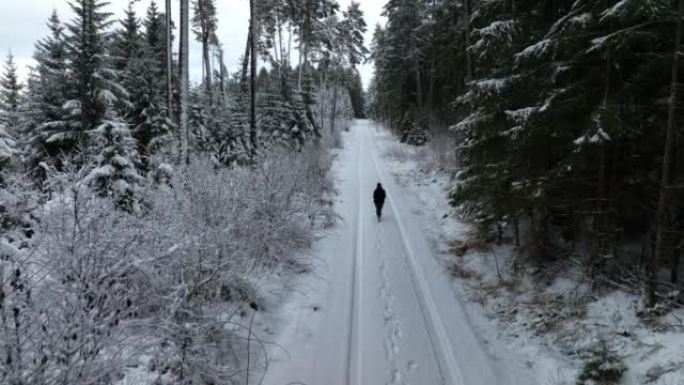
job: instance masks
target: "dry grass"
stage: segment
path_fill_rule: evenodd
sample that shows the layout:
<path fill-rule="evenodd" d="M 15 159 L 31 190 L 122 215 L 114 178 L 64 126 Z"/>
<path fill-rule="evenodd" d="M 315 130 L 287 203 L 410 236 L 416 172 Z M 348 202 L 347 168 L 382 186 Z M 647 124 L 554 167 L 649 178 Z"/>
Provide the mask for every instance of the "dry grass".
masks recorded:
<path fill-rule="evenodd" d="M 468 268 L 458 263 L 452 263 L 448 268 L 449 274 L 455 278 L 469 280 L 478 280 L 478 281 L 482 279 L 482 275 L 476 271 Z"/>
<path fill-rule="evenodd" d="M 470 235 L 466 240 L 456 240 L 452 241 L 450 247 L 449 246 L 450 253 L 459 257 L 462 257 L 471 252 L 486 252 L 490 250 L 491 246 L 484 240 L 474 235 Z"/>
<path fill-rule="evenodd" d="M 431 139 L 427 145 L 430 155 L 430 161 L 433 167 L 444 170 L 449 170 L 454 168 L 457 164 L 457 160 L 455 148 L 455 141 L 453 133 L 448 131 L 447 129 L 437 129 L 432 135 Z"/>

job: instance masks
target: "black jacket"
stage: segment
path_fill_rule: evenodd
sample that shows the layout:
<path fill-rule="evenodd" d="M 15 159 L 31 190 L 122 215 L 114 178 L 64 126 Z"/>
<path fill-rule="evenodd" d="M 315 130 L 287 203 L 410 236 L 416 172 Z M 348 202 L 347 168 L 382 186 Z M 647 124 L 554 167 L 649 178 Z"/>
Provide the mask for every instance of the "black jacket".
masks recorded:
<path fill-rule="evenodd" d="M 380 186 L 378 186 L 375 190 L 373 194 L 373 200 L 375 204 L 384 204 L 386 197 L 386 193 L 384 189 Z"/>

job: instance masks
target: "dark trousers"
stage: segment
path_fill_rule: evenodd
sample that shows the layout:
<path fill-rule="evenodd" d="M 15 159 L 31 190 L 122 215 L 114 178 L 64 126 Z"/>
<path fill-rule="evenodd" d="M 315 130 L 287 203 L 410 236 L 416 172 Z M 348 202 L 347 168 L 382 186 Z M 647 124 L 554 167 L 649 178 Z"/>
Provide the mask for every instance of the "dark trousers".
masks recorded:
<path fill-rule="evenodd" d="M 384 203 L 385 202 L 375 202 L 376 212 L 377 217 L 380 218 L 382 214 L 382 210 Z"/>

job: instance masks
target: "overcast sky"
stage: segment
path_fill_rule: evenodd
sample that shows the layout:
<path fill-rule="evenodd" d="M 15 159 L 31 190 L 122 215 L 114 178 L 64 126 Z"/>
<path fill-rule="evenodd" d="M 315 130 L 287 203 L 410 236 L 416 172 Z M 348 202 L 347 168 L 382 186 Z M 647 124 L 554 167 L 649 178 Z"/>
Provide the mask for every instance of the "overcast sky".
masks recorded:
<path fill-rule="evenodd" d="M 0 0 L 0 50 L 4 58 L 10 49 L 20 67 L 21 75 L 25 76 L 27 66 L 33 64 L 32 55 L 35 42 L 47 34 L 46 22 L 53 9 L 57 9 L 62 21 L 70 19 L 72 15 L 66 0 Z M 249 7 L 249 0 L 217 0 L 219 22 L 219 38 L 223 44 L 226 54 L 225 60 L 231 70 L 237 69 L 240 57 L 244 51 L 248 27 Z M 364 12 L 369 29 L 367 36 L 367 45 L 370 45 L 372 33 L 376 24 L 384 22 L 380 16 L 385 0 L 358 0 Z M 199 44 L 192 40 L 191 45 L 191 56 L 190 60 L 192 81 L 198 81 L 201 77 L 201 53 Z M 110 0 L 110 10 L 120 18 L 129 0 Z M 366 85 L 372 74 L 372 66 L 365 65 L 360 70 Z M 151 0 L 140 0 L 136 6 L 142 17 Z M 175 19 L 178 15 L 178 0 L 173 0 Z M 339 0 L 344 9 L 352 0 Z M 157 0 L 159 8 L 163 11 L 164 0 Z"/>

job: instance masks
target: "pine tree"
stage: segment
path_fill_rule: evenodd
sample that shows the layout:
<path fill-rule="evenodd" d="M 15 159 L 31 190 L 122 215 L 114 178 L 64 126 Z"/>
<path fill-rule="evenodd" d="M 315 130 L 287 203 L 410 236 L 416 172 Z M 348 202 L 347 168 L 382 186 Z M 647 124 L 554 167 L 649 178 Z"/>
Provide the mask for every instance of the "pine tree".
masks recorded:
<path fill-rule="evenodd" d="M 365 40 L 364 35 L 367 30 L 367 25 L 365 21 L 363 12 L 360 8 L 360 3 L 352 1 L 348 8 L 344 13 L 344 17 L 340 26 L 343 44 L 345 45 L 345 50 L 347 54 L 350 65 L 355 67 L 364 61 L 369 52 L 365 45 Z"/>
<path fill-rule="evenodd" d="M 22 101 L 22 90 L 24 86 L 19 82 L 16 64 L 13 55 L 9 53 L 4 64 L 2 76 L 0 76 L 0 124 L 3 124 L 11 130 L 18 130 L 19 120 L 19 111 Z"/>
<path fill-rule="evenodd" d="M 49 35 L 37 43 L 34 58 L 37 62 L 36 73 L 36 80 L 29 89 L 30 98 L 34 105 L 34 112 L 31 117 L 30 130 L 27 134 L 27 145 L 26 152 L 28 169 L 38 182 L 42 181 L 45 177 L 45 171 L 50 165 L 60 167 L 59 157 L 64 152 L 69 152 L 73 143 L 58 140 L 52 135 L 62 131 L 65 127 L 62 121 L 65 113 L 61 107 L 65 104 L 68 89 L 66 57 L 66 48 L 64 30 L 56 11 L 53 12 L 47 24 L 50 31 Z"/>
<path fill-rule="evenodd" d="M 67 116 L 59 123 L 62 127 L 49 138 L 48 142 L 61 141 L 72 141 L 80 151 L 88 149 L 87 133 L 100 126 L 105 119 L 105 115 L 112 109 L 119 109 L 129 106 L 127 98 L 128 94 L 124 87 L 118 83 L 113 61 L 108 49 L 111 40 L 107 31 L 113 24 L 110 13 L 103 9 L 109 3 L 99 0 L 79 0 L 69 3 L 76 17 L 67 26 L 66 45 L 68 78 L 71 83 L 64 108 Z"/>
<path fill-rule="evenodd" d="M 120 20 L 121 29 L 115 33 L 114 38 L 113 47 L 111 53 L 114 68 L 120 72 L 126 71 L 126 67 L 128 66 L 132 59 L 141 57 L 142 52 L 142 39 L 140 30 L 141 24 L 134 10 L 134 0 L 130 0 L 124 14 L 124 19 Z"/>
<path fill-rule="evenodd" d="M 332 108 L 330 126 L 333 132 L 335 129 L 335 122 L 337 118 L 338 98 L 340 87 L 346 87 L 352 78 L 348 77 L 344 69 L 345 64 L 350 65 L 354 71 L 357 65 L 363 61 L 368 53 L 368 51 L 364 44 L 364 35 L 367 30 L 367 26 L 363 17 L 363 12 L 360 10 L 359 3 L 352 2 L 349 7 L 344 13 L 344 18 L 336 27 L 332 32 L 332 41 L 329 42 L 334 51 L 331 57 L 333 63 L 333 70 L 335 73 L 332 84 L 333 92 Z"/>
<path fill-rule="evenodd" d="M 18 153 L 17 149 L 16 142 L 12 136 L 8 133 L 4 126 L 0 122 L 0 187 L 4 187 L 5 175 L 10 166 L 13 162 L 16 154 Z"/>
<path fill-rule="evenodd" d="M 194 15 L 192 19 L 193 28 L 197 41 L 202 44 L 204 71 L 204 83 L 206 96 L 211 100 L 212 96 L 212 74 L 210 53 L 210 47 L 218 45 L 218 39 L 216 35 L 218 25 L 218 21 L 216 13 L 216 8 L 214 0 L 194 0 Z"/>
<path fill-rule="evenodd" d="M 386 28 L 377 28 L 374 35 L 375 59 L 377 64 L 377 92 L 390 127 L 397 129 L 406 126 L 412 126 L 423 118 L 424 100 L 424 85 L 425 59 L 427 46 L 424 42 L 428 40 L 428 31 L 425 27 L 427 10 L 426 3 L 422 1 L 400 0 L 391 0 L 385 5 L 383 14 L 389 19 Z"/>
<path fill-rule="evenodd" d="M 149 171 L 152 165 L 152 157 L 161 150 L 167 148 L 171 138 L 171 131 L 172 125 L 164 108 L 163 87 L 163 79 L 165 54 L 163 45 L 161 17 L 156 11 L 156 6 L 153 2 L 150 7 L 145 21 L 146 29 L 144 37 L 139 31 L 139 23 L 130 3 L 126 18 L 122 23 L 123 29 L 119 34 L 118 45 L 119 58 L 125 63 L 125 67 L 121 69 L 122 83 L 129 91 L 130 106 L 125 113 L 125 118 L 129 122 L 133 136 L 138 146 L 137 150 L 142 161 L 142 166 L 145 171 Z M 150 52 L 152 55 L 145 55 L 144 52 Z"/>
<path fill-rule="evenodd" d="M 264 136 L 264 141 L 273 142 L 283 145 L 290 145 L 296 147 L 301 146 L 303 138 L 292 135 L 296 133 L 290 130 L 296 123 L 296 119 L 293 113 L 293 107 L 284 100 L 280 89 L 280 85 L 277 78 L 272 79 L 262 86 L 262 90 L 259 95 L 258 104 L 258 124 Z M 275 75 L 269 74 L 270 79 Z"/>
<path fill-rule="evenodd" d="M 257 139 L 257 122 L 256 99 L 257 91 L 256 87 L 257 65 L 258 58 L 257 51 L 258 33 L 257 22 L 257 4 L 256 0 L 250 0 L 250 12 L 249 35 L 250 41 L 249 43 L 251 55 L 250 66 L 250 120 L 249 135 L 252 154 L 256 156 L 256 150 L 258 146 Z"/>
<path fill-rule="evenodd" d="M 167 118 L 173 122 L 173 77 L 172 70 L 173 62 L 172 58 L 173 54 L 172 49 L 173 42 L 172 33 L 172 19 L 171 0 L 166 0 L 165 6 L 164 23 L 164 65 L 166 85 L 166 100 Z M 148 36 L 154 36 L 154 35 L 150 33 L 150 28 L 148 23 Z M 150 5 L 150 9 L 157 5 L 153 1 Z M 154 18 L 148 18 L 148 20 L 153 19 Z M 148 45 L 149 43 L 149 37 L 148 38 Z"/>
<path fill-rule="evenodd" d="M 90 185 L 103 197 L 113 198 L 122 209 L 134 212 L 138 210 L 139 189 L 143 181 L 135 165 L 139 162 L 135 143 L 126 124 L 117 118 L 108 116 L 92 133 L 98 146 L 98 153 L 94 159 L 96 167 L 89 173 L 85 180 Z"/>
<path fill-rule="evenodd" d="M 180 122 L 179 126 L 181 141 L 181 156 L 185 163 L 189 163 L 189 141 L 190 129 L 188 124 L 189 104 L 189 21 L 189 0 L 180 0 L 180 23 L 181 25 L 179 54 L 180 56 L 179 77 L 180 81 Z"/>

